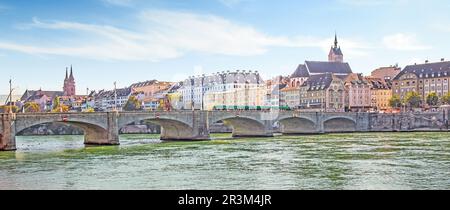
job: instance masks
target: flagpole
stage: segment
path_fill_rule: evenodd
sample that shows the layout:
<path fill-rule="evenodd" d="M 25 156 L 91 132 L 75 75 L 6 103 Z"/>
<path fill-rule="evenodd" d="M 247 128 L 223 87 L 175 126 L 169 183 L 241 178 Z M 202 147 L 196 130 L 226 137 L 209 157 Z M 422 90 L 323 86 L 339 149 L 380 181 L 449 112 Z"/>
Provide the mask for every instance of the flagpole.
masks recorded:
<path fill-rule="evenodd" d="M 117 109 L 117 82 L 114 82 L 114 110 L 116 113 Z"/>
<path fill-rule="evenodd" d="M 10 77 L 9 83 L 10 87 L 10 91 L 9 96 L 10 102 L 9 107 L 10 105 L 9 112 L 10 114 L 13 113 L 12 110 L 12 80 Z"/>

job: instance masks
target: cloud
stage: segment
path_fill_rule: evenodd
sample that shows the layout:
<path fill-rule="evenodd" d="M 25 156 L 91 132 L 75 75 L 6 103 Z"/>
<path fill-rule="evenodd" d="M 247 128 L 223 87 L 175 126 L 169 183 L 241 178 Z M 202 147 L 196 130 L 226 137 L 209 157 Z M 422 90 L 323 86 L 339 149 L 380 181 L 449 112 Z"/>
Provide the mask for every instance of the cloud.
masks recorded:
<path fill-rule="evenodd" d="M 141 17 L 142 21 L 153 24 L 152 33 L 157 33 L 160 39 L 168 45 L 183 50 L 228 55 L 246 56 L 264 54 L 268 49 L 268 47 L 275 46 L 285 45 L 290 41 L 286 38 L 269 36 L 251 27 L 237 24 L 216 16 L 206 15 L 200 15 L 189 13 L 183 13 L 163 11 L 150 11 L 142 14 Z"/>
<path fill-rule="evenodd" d="M 339 43 L 338 44 L 344 48 L 346 57 L 356 57 L 367 56 L 369 51 L 376 48 L 369 43 L 362 41 L 343 38 L 338 38 Z M 314 37 L 298 37 L 293 39 L 291 43 L 291 47 L 314 47 L 321 48 L 324 52 L 328 53 L 331 47 L 334 42 L 334 38 L 328 38 L 322 39 Z"/>
<path fill-rule="evenodd" d="M 394 50 L 405 51 L 412 51 L 427 50 L 431 49 L 431 46 L 428 46 L 420 43 L 417 39 L 416 35 L 412 34 L 397 33 L 397 34 L 388 35 L 383 38 L 383 43 L 386 48 Z"/>
<path fill-rule="evenodd" d="M 136 26 L 132 29 L 125 29 L 107 25 L 89 24 L 75 22 L 55 21 L 44 21 L 34 18 L 31 24 L 27 24 L 22 30 L 32 30 L 36 28 L 43 29 L 61 31 L 69 34 L 65 36 L 55 37 L 46 44 L 26 44 L 4 41 L 0 41 L 0 48 L 15 51 L 31 54 L 40 54 L 74 56 L 92 59 L 109 60 L 122 60 L 131 61 L 136 60 L 157 62 L 163 60 L 177 58 L 192 52 L 233 56 L 251 56 L 264 54 L 273 47 L 315 47 L 328 51 L 333 39 L 324 39 L 316 37 L 301 36 L 295 37 L 271 36 L 257 30 L 253 27 L 232 22 L 217 16 L 159 10 L 149 10 L 139 14 L 136 20 Z M 363 55 L 367 47 L 359 42 L 343 39 L 341 41 L 349 55 Z"/>
<path fill-rule="evenodd" d="M 441 23 L 434 23 L 430 25 L 432 26 L 431 27 L 434 29 L 439 31 L 440 32 L 450 32 L 450 25 Z"/>

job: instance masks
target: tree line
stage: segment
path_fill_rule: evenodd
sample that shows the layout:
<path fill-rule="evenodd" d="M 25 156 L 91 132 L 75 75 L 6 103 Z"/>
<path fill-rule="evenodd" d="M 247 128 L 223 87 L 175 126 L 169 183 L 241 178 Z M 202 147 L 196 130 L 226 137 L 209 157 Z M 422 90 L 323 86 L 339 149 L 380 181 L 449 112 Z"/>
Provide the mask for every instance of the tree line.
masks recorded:
<path fill-rule="evenodd" d="M 394 108 L 408 107 L 411 108 L 419 108 L 424 106 L 425 104 L 431 106 L 431 107 L 435 107 L 441 104 L 444 105 L 449 105 L 450 103 L 450 93 L 448 93 L 440 98 L 439 97 L 434 91 L 426 96 L 425 101 L 422 101 L 422 97 L 416 92 L 408 92 L 403 99 L 398 95 L 394 95 L 389 101 L 389 105 Z"/>

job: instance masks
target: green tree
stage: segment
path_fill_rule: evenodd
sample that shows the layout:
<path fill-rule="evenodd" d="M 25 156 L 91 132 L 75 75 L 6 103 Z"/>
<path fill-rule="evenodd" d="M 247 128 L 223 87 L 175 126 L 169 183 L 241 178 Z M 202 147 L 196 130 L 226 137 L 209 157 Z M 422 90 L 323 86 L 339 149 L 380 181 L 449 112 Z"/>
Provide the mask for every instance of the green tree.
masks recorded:
<path fill-rule="evenodd" d="M 56 113 L 63 112 L 69 112 L 70 108 L 69 106 L 62 104 L 61 105 L 60 98 L 61 97 L 55 97 L 53 101 L 52 108 L 52 112 Z"/>
<path fill-rule="evenodd" d="M 441 102 L 444 104 L 450 105 L 450 93 L 448 93 L 442 97 Z"/>
<path fill-rule="evenodd" d="M 431 106 L 435 106 L 438 105 L 439 101 L 439 99 L 438 95 L 434 92 L 433 92 L 429 94 L 428 94 L 426 98 L 426 100 L 427 104 Z"/>
<path fill-rule="evenodd" d="M 405 101 L 407 105 L 411 108 L 419 108 L 421 104 L 421 100 L 422 102 L 420 95 L 416 92 L 408 92 L 405 97 Z"/>
<path fill-rule="evenodd" d="M 36 113 L 41 111 L 40 105 L 38 103 L 32 102 L 26 102 L 24 105 L 24 111 L 27 113 Z"/>
<path fill-rule="evenodd" d="M 61 109 L 60 108 L 60 99 L 59 97 L 55 97 L 53 100 L 52 109 L 53 111 Z"/>
<path fill-rule="evenodd" d="M 389 105 L 394 108 L 400 108 L 402 106 L 402 102 L 401 98 L 397 95 L 394 95 L 389 101 Z"/>
<path fill-rule="evenodd" d="M 136 96 L 130 96 L 127 102 L 124 107 L 124 110 L 127 111 L 132 111 L 141 110 L 141 105 L 139 101 Z"/>

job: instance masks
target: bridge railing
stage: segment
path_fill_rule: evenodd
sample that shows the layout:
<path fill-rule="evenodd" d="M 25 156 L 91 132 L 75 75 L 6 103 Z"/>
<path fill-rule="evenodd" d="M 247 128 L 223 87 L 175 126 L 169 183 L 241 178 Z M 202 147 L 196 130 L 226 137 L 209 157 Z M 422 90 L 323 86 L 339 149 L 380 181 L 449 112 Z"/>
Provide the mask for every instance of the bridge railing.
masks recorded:
<path fill-rule="evenodd" d="M 204 112 L 208 112 L 213 113 L 218 112 L 216 113 L 230 112 L 234 113 L 235 112 L 260 113 L 305 113 L 309 114 L 314 113 L 339 114 L 352 113 L 357 113 L 355 112 L 319 112 L 313 111 L 307 112 L 309 111 L 289 110 L 218 110 L 208 111 L 194 110 L 196 111 L 188 110 L 175 110 L 171 111 L 122 111 L 116 112 L 120 114 L 123 113 L 127 114 L 140 113 L 181 113 Z M 14 113 L 17 115 L 62 115 L 60 114 L 69 115 L 77 115 L 81 114 L 88 115 L 94 115 L 99 114 L 114 113 L 114 111 L 109 112 L 103 111 L 101 112 L 45 112 L 23 113 Z M 0 113 L 3 114 L 8 114 L 6 113 Z"/>
<path fill-rule="evenodd" d="M 144 113 L 150 114 L 165 113 L 163 114 L 172 113 L 174 114 L 179 113 L 201 113 L 199 112 L 207 113 L 205 112 L 212 113 L 285 113 L 308 114 L 318 114 L 339 115 L 350 115 L 365 114 L 388 115 L 432 115 L 440 113 L 444 113 L 442 111 L 438 112 L 405 113 L 381 113 L 359 112 L 319 112 L 313 111 L 311 112 L 295 110 L 220 110 L 206 111 L 194 110 L 196 111 L 188 110 L 174 110 L 172 111 L 121 111 L 116 113 L 121 114 L 146 114 Z M 113 112 L 38 112 L 34 113 L 14 113 L 15 115 L 20 116 L 24 116 L 55 115 L 101 115 L 109 113 L 115 113 Z M 0 113 L 1 114 L 9 114 L 7 113 Z"/>

